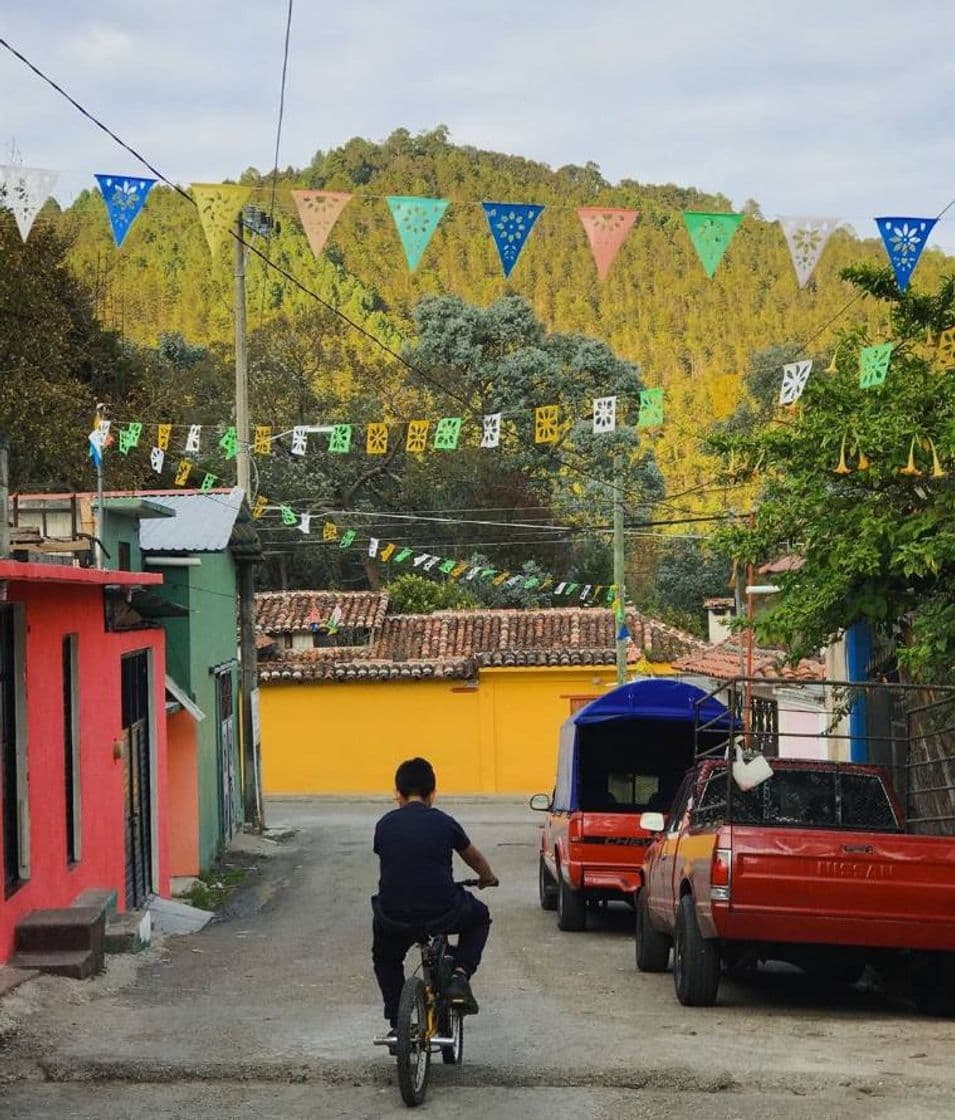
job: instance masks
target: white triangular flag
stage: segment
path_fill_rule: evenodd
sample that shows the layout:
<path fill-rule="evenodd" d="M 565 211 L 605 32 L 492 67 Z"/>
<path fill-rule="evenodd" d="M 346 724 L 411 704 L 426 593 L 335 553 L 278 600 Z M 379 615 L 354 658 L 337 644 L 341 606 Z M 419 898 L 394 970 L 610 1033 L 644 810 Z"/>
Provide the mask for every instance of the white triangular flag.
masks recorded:
<path fill-rule="evenodd" d="M 810 277 L 830 236 L 839 224 L 839 219 L 823 217 L 780 217 L 779 221 L 787 241 L 800 288 L 804 286 Z"/>
<path fill-rule="evenodd" d="M 200 450 L 200 442 L 202 425 L 196 424 L 190 425 L 185 448 L 186 454 L 198 454 Z"/>
<path fill-rule="evenodd" d="M 378 552 L 379 544 L 379 539 L 374 537 L 369 537 L 368 553 L 369 557 L 376 557 Z"/>
<path fill-rule="evenodd" d="M 44 169 L 19 167 L 12 165 L 0 165 L 0 203 L 12 210 L 22 238 L 26 241 L 37 213 L 52 192 L 58 177 L 58 172 Z"/>
<path fill-rule="evenodd" d="M 305 535 L 309 535 L 312 515 L 311 513 L 302 513 L 299 525 L 298 526 L 299 531 Z"/>
<path fill-rule="evenodd" d="M 152 469 L 157 473 L 161 473 L 164 465 L 165 453 L 160 447 L 153 447 L 150 453 L 150 461 Z"/>

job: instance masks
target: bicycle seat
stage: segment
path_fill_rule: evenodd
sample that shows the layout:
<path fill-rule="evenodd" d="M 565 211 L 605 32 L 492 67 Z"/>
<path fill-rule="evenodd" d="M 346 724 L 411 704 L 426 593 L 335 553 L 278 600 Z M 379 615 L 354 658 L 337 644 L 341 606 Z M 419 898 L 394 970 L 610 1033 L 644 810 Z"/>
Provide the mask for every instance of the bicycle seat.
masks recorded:
<path fill-rule="evenodd" d="M 460 906 L 456 906 L 444 913 L 436 915 L 430 914 L 421 914 L 410 911 L 391 914 L 387 914 L 381 909 L 377 896 L 371 899 L 375 919 L 387 932 L 407 935 L 419 942 L 428 940 L 432 936 L 446 933 L 454 925 L 460 911 Z"/>

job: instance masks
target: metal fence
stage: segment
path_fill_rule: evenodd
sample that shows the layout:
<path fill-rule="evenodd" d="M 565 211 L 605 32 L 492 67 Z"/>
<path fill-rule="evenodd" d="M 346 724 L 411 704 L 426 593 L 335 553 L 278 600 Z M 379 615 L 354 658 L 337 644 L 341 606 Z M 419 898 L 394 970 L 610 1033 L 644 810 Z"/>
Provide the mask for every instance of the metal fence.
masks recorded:
<path fill-rule="evenodd" d="M 697 757 L 722 758 L 737 747 L 772 757 L 865 761 L 888 769 L 905 811 L 907 832 L 937 835 L 955 835 L 955 687 L 910 685 L 896 682 L 782 681 L 740 677 L 721 684 L 705 696 L 719 700 L 734 717 L 730 722 L 725 715 L 703 720 L 704 699 L 698 700 L 696 726 Z M 722 733 L 714 747 L 712 734 L 719 729 Z"/>

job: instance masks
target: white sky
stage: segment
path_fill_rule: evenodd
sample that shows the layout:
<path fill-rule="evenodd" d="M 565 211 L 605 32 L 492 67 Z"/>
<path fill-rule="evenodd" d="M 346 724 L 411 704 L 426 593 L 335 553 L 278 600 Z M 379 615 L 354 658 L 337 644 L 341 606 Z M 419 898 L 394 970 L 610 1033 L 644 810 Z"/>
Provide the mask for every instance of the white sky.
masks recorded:
<path fill-rule="evenodd" d="M 948 0 L 910 0 L 902 6 L 882 0 L 628 0 L 492 0 L 468 5 L 457 0 L 296 0 L 281 165 L 304 165 L 314 154 L 358 134 L 380 140 L 397 126 L 416 131 L 446 123 L 454 140 L 563 165 L 594 160 L 607 178 L 690 185 L 727 194 L 737 205 L 755 197 L 766 214 L 820 214 L 840 217 L 873 235 L 872 215 L 933 216 L 955 196 L 955 4 Z M 152 0 L 120 6 L 78 0 L 35 0 L 5 5 L 0 33 L 172 178 L 185 182 L 233 177 L 250 165 L 268 169 L 272 158 L 287 0 Z M 5 159 L 14 140 L 27 165 L 63 169 L 63 198 L 92 183 L 91 172 L 135 173 L 137 164 L 9 54 L 0 49 L 0 152 Z M 955 206 L 931 240 L 955 251 Z"/>

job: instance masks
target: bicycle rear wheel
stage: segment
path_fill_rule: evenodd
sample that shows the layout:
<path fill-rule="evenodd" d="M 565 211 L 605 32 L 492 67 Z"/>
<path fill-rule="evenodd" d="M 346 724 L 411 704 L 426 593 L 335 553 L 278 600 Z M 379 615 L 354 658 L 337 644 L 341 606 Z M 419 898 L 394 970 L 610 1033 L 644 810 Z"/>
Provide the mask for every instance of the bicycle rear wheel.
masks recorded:
<path fill-rule="evenodd" d="M 400 1092 L 403 1100 L 410 1108 L 422 1104 L 426 1094 L 430 1067 L 430 1047 L 427 1031 L 427 1013 L 424 982 L 418 977 L 410 977 L 405 981 L 400 998 L 396 1029 L 397 1072 Z"/>
<path fill-rule="evenodd" d="M 463 1059 L 463 1025 L 464 1017 L 458 1009 L 447 1003 L 441 1016 L 440 1032 L 442 1036 L 453 1038 L 454 1042 L 449 1045 L 441 1045 L 442 1060 L 446 1064 L 460 1064 Z"/>

